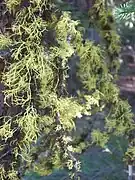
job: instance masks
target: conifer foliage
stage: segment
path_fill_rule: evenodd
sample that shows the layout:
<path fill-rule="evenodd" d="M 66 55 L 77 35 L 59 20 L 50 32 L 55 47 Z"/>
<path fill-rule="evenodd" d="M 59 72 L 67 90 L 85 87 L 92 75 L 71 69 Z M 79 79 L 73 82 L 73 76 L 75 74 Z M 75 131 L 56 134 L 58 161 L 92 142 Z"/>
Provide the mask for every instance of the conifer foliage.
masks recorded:
<path fill-rule="evenodd" d="M 11 180 L 20 179 L 27 169 L 31 169 L 43 175 L 51 173 L 53 169 L 66 167 L 73 172 L 72 177 L 77 178 L 77 173 L 80 169 L 80 163 L 74 156 L 75 152 L 83 149 L 73 146 L 73 138 L 70 133 L 75 127 L 75 120 L 78 114 L 87 115 L 107 109 L 107 116 L 105 120 L 105 124 L 104 133 L 96 129 L 92 131 L 92 142 L 97 143 L 103 147 L 108 141 L 111 134 L 120 135 L 129 135 L 130 131 L 134 129 L 131 110 L 128 104 L 119 98 L 119 91 L 114 82 L 114 72 L 111 68 L 115 69 L 114 63 L 119 51 L 119 39 L 112 27 L 110 20 L 112 18 L 110 10 L 106 11 L 106 6 L 102 0 L 96 0 L 93 10 L 97 17 L 91 18 L 93 25 L 99 28 L 103 39 L 103 46 L 96 46 L 93 42 L 87 41 L 83 44 L 83 39 L 81 33 L 76 29 L 80 22 L 72 20 L 69 13 L 56 8 L 56 1 L 46 0 L 34 0 L 30 1 L 12 0 L 1 1 L 6 8 L 7 18 L 11 21 L 0 36 L 0 46 L 1 50 L 10 50 L 10 55 L 3 58 L 5 63 L 5 67 L 2 73 L 2 81 L 5 87 L 4 96 L 5 110 L 0 122 L 0 179 L 3 180 L 7 179 Z M 80 57 L 79 68 L 77 73 L 83 85 L 81 92 L 75 97 L 70 96 L 67 90 L 68 66 L 69 58 L 77 54 Z M 13 108 L 17 110 L 14 112 L 8 111 Z"/>

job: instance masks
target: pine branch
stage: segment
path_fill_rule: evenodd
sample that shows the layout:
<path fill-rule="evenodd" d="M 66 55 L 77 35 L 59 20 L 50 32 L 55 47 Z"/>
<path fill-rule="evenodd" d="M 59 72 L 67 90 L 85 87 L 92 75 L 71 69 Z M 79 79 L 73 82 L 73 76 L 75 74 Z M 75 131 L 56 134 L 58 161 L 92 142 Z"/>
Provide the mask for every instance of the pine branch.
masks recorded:
<path fill-rule="evenodd" d="M 120 6 L 115 8 L 114 11 L 114 15 L 115 19 L 119 20 L 117 21 L 124 20 L 130 20 L 135 17 L 135 3 L 131 1 L 124 3 L 120 5 Z"/>

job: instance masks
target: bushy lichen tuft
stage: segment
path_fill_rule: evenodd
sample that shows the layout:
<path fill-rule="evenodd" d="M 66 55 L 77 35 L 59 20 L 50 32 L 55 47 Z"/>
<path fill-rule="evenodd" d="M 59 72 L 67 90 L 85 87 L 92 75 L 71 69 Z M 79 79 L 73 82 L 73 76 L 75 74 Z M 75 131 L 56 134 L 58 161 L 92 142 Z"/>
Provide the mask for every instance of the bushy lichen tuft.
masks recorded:
<path fill-rule="evenodd" d="M 5 35 L 0 37 L 1 44 L 0 48 L 7 47 L 12 43 L 11 56 L 7 61 L 2 77 L 2 81 L 5 86 L 4 94 L 6 107 L 18 108 L 18 111 L 13 115 L 10 113 L 1 118 L 0 129 L 0 139 L 1 143 L 0 150 L 1 157 L 0 168 L 0 173 L 1 179 L 19 179 L 23 174 L 27 168 L 35 171 L 43 175 L 51 173 L 53 169 L 65 167 L 73 171 L 73 175 L 77 177 L 77 172 L 80 171 L 80 164 L 73 154 L 79 152 L 91 143 L 80 143 L 77 148 L 73 146 L 74 138 L 69 136 L 71 132 L 75 127 L 75 120 L 79 114 L 84 115 L 90 115 L 98 111 L 102 111 L 111 104 L 112 110 L 106 119 L 104 133 L 93 129 L 92 137 L 92 144 L 96 142 L 103 147 L 109 139 L 111 133 L 118 135 L 128 134 L 132 128 L 132 116 L 129 105 L 119 99 L 119 91 L 114 82 L 114 75 L 112 71 L 110 73 L 110 61 L 114 62 L 112 58 L 116 57 L 119 49 L 119 39 L 115 33 L 111 31 L 107 32 L 103 29 L 108 23 L 108 15 L 110 18 L 110 12 L 105 13 L 105 5 L 99 0 L 95 1 L 94 10 L 96 10 L 93 24 L 99 27 L 101 31 L 104 39 L 103 44 L 97 46 L 93 43 L 89 41 L 83 43 L 82 34 L 77 30 L 78 22 L 71 19 L 70 13 L 60 11 L 56 11 L 54 4 L 48 0 L 34 0 L 25 6 L 22 5 L 20 1 L 8 0 L 6 2 L 8 8 L 14 17 L 14 20 L 10 29 L 9 36 Z M 82 92 L 76 97 L 72 97 L 67 91 L 68 63 L 70 58 L 77 54 L 80 58 L 78 73 L 78 77 L 82 83 Z M 8 157 L 8 168 L 6 161 Z M 111 57 L 109 62 L 107 57 Z M 124 125 L 126 122 L 126 128 Z"/>

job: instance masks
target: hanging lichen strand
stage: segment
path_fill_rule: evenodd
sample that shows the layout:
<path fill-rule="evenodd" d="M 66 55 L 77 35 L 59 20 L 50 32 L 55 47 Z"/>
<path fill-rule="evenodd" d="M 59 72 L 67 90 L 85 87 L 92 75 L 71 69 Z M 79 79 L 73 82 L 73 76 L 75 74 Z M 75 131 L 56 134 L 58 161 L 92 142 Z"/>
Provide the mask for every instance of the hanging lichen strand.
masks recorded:
<path fill-rule="evenodd" d="M 11 57 L 6 64 L 5 69 L 3 73 L 2 80 L 5 86 L 5 105 L 7 105 L 19 108 L 19 112 L 12 116 L 9 114 L 1 118 L 0 129 L 0 135 L 1 143 L 0 152 L 1 156 L 0 167 L 0 178 L 5 180 L 18 179 L 21 177 L 23 172 L 27 169 L 31 169 L 43 175 L 51 173 L 54 168 L 59 168 L 68 167 L 69 170 L 73 170 L 75 178 L 80 168 L 80 164 L 73 155 L 77 150 L 77 147 L 72 146 L 73 137 L 70 136 L 70 132 L 75 128 L 74 120 L 78 114 L 85 114 L 90 115 L 95 112 L 105 110 L 103 109 L 112 103 L 111 113 L 106 120 L 106 131 L 102 133 L 94 129 L 92 135 L 93 141 L 98 142 L 102 147 L 108 141 L 109 137 L 108 133 L 115 133 L 116 135 L 128 133 L 131 129 L 132 125 L 132 115 L 130 112 L 130 107 L 126 103 L 119 99 L 119 92 L 115 84 L 113 84 L 113 77 L 108 71 L 108 64 L 105 60 L 106 54 L 100 46 L 96 46 L 91 42 L 87 41 L 84 45 L 80 32 L 76 30 L 79 22 L 71 20 L 70 16 L 67 12 L 55 11 L 55 6 L 51 1 L 43 0 L 24 1 L 24 3 L 12 0 L 6 0 L 7 6 L 14 17 L 11 29 L 8 34 L 2 35 L 0 39 L 3 44 L 0 47 L 11 47 Z M 75 54 L 80 55 L 80 62 L 78 74 L 84 86 L 84 90 L 79 97 L 70 97 L 66 88 L 66 80 L 68 73 L 68 59 Z M 82 147 L 78 147 L 80 152 Z M 104 13 L 105 19 L 106 14 Z"/>
<path fill-rule="evenodd" d="M 65 82 L 68 58 L 71 57 L 74 51 L 73 47 L 68 44 L 67 39 L 68 32 L 72 34 L 76 33 L 75 27 L 77 23 L 70 20 L 67 14 L 62 14 L 59 20 L 57 18 L 53 13 L 51 15 L 51 3 L 44 1 L 31 1 L 31 3 L 23 7 L 21 7 L 17 1 L 7 1 L 8 10 L 15 15 L 15 20 L 11 28 L 12 33 L 9 37 L 10 40 L 2 35 L 1 38 L 4 43 L 2 47 L 11 42 L 13 48 L 11 57 L 5 68 L 2 78 L 2 80 L 6 88 L 4 92 L 5 100 L 5 104 L 15 107 L 19 107 L 19 113 L 13 116 L 10 115 L 3 117 L 0 129 L 1 145 L 1 160 L 0 173 L 1 179 L 19 179 L 24 170 L 29 167 L 33 161 L 33 153 L 37 153 L 35 150 L 37 140 L 40 145 L 43 141 L 45 145 L 44 147 L 40 146 L 42 152 L 49 151 L 48 157 L 44 159 L 44 166 L 40 166 L 37 162 L 33 169 L 43 174 L 48 174 L 53 168 L 67 166 L 71 169 L 73 160 L 75 163 L 75 158 L 73 159 L 71 154 L 72 150 L 68 144 L 67 133 L 75 128 L 74 119 L 78 113 L 84 109 L 74 98 L 65 96 L 64 89 L 66 89 Z M 49 39 L 49 32 L 52 38 L 54 32 L 54 39 Z M 76 160 L 76 171 L 79 166 L 77 166 L 78 162 Z"/>
<path fill-rule="evenodd" d="M 105 104 L 109 106 L 107 108 L 109 113 L 108 114 L 105 119 L 105 129 L 102 135 L 100 131 L 94 130 L 92 134 L 93 140 L 99 144 L 105 145 L 104 144 L 101 137 L 105 140 L 105 144 L 107 141 L 109 136 L 113 135 L 118 136 L 124 136 L 131 141 L 130 137 L 133 132 L 135 129 L 135 127 L 133 119 L 133 115 L 131 112 L 131 108 L 128 103 L 127 101 L 123 101 L 119 96 L 119 91 L 117 87 L 114 83 L 115 82 L 118 69 L 118 55 L 120 51 L 120 41 L 119 37 L 116 32 L 115 25 L 112 14 L 110 9 L 108 9 L 106 5 L 108 1 L 96 0 L 94 5 L 90 12 L 90 22 L 94 24 L 94 26 L 99 32 L 103 41 L 102 41 L 104 52 L 104 57 L 108 57 L 104 60 L 106 61 L 106 65 L 108 72 L 107 74 L 103 73 L 104 75 L 104 79 L 99 79 L 101 80 L 95 83 L 99 84 L 98 88 L 100 92 L 101 97 L 101 103 L 103 99 L 105 103 Z M 131 149 L 132 153 L 133 158 L 134 157 L 133 152 Z M 102 71 L 100 70 L 100 72 L 104 72 Z M 106 139 L 105 137 L 106 134 Z"/>
<path fill-rule="evenodd" d="M 4 92 L 5 100 L 5 104 L 11 106 L 19 108 L 19 112 L 12 117 L 9 113 L 7 116 L 1 118 L 2 120 L 0 131 L 1 143 L 1 172 L 0 170 L 1 179 L 18 179 L 26 168 L 30 168 L 33 161 L 33 154 L 37 154 L 37 158 L 33 169 L 41 174 L 48 174 L 55 168 L 66 166 L 71 169 L 79 170 L 79 162 L 72 156 L 72 146 L 68 145 L 72 139 L 68 136 L 68 132 L 75 128 L 74 119 L 78 113 L 83 112 L 84 107 L 74 98 L 66 96 L 66 79 L 68 58 L 71 57 L 74 52 L 74 46 L 67 41 L 69 34 L 73 37 L 78 34 L 80 39 L 82 39 L 80 33 L 76 31 L 77 22 L 71 20 L 67 13 L 62 13 L 58 20 L 56 15 L 51 12 L 52 7 L 49 7 L 50 3 L 46 5 L 46 1 L 33 1 L 22 8 L 19 4 L 19 2 L 7 1 L 7 6 L 12 14 L 13 13 L 15 20 L 11 28 L 11 33 L 8 38 L 7 35 L 1 37 L 3 43 L 2 48 L 12 45 L 12 54 L 3 73 L 2 80 L 6 88 Z M 48 155 L 45 157 L 40 159 L 40 154 L 43 153 Z"/>

